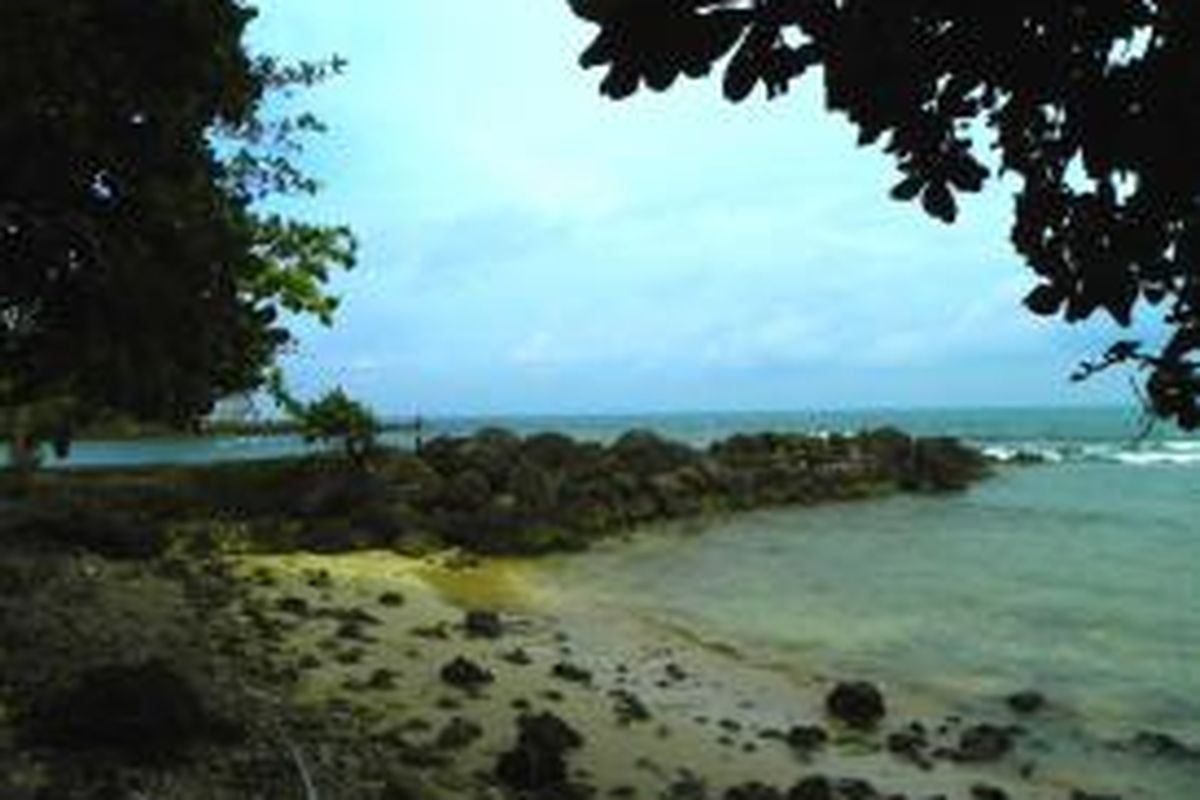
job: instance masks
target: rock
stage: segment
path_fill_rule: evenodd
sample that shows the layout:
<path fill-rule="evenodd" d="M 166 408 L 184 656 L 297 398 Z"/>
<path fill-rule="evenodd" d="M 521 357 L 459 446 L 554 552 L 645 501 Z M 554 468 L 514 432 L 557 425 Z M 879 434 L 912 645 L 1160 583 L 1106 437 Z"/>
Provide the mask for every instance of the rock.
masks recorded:
<path fill-rule="evenodd" d="M 609 693 L 614 699 L 614 711 L 620 724 L 627 725 L 633 722 L 639 722 L 649 720 L 651 715 L 648 709 L 638 696 L 628 690 L 616 689 Z"/>
<path fill-rule="evenodd" d="M 1013 750 L 1013 737 L 1008 729 L 988 724 L 980 724 L 965 729 L 960 736 L 959 744 L 955 756 L 959 761 L 970 762 L 987 762 L 999 760 Z"/>
<path fill-rule="evenodd" d="M 559 505 L 560 488 L 563 482 L 561 474 L 555 473 L 534 461 L 522 458 L 513 469 L 509 477 L 508 490 L 514 500 L 516 508 L 525 513 L 537 516 L 544 516 L 552 513 Z"/>
<path fill-rule="evenodd" d="M 994 786 L 983 784 L 974 784 L 970 789 L 972 800 L 1009 800 L 1009 796 L 1004 790 Z"/>
<path fill-rule="evenodd" d="M 435 746 L 440 749 L 458 750 L 467 747 L 482 736 L 483 730 L 478 724 L 455 715 L 438 733 L 434 742 Z"/>
<path fill-rule="evenodd" d="M 681 774 L 667 787 L 665 793 L 661 796 L 666 800 L 708 800 L 708 787 L 704 779 L 685 769 L 681 770 Z"/>
<path fill-rule="evenodd" d="M 550 712 L 544 712 L 536 715 L 522 715 L 518 718 L 519 736 L 522 741 L 533 743 L 541 749 L 563 751 L 581 748 L 584 743 L 583 736 L 560 717 Z"/>
<path fill-rule="evenodd" d="M 1192 748 L 1168 734 L 1148 731 L 1140 731 L 1130 740 L 1130 749 L 1141 754 L 1153 757 L 1188 760 L 1195 759 L 1200 759 L 1200 750 Z"/>
<path fill-rule="evenodd" d="M 632 430 L 619 437 L 610 448 L 610 452 L 624 468 L 640 476 L 646 476 L 665 473 L 687 466 L 698 460 L 698 454 L 690 448 L 677 442 L 669 441 L 649 430 Z"/>
<path fill-rule="evenodd" d="M 501 754 L 495 768 L 495 777 L 504 785 L 514 790 L 541 792 L 567 788 L 567 773 L 565 757 L 567 751 L 580 747 L 583 742 L 582 736 L 559 717 L 547 712 L 539 715 L 522 715 L 518 720 L 518 739 L 514 748 Z"/>
<path fill-rule="evenodd" d="M 688 675 L 686 671 L 675 662 L 670 662 L 663 668 L 668 679 L 677 682 L 681 682 L 687 679 Z"/>
<path fill-rule="evenodd" d="M 1111 794 L 1104 794 L 1094 793 L 1077 789 L 1072 791 L 1071 800 L 1122 800 L 1121 795 Z"/>
<path fill-rule="evenodd" d="M 839 800 L 875 800 L 879 798 L 879 794 L 872 784 L 865 780 L 854 778 L 840 778 L 834 782 L 834 789 Z"/>
<path fill-rule="evenodd" d="M 368 688 L 378 690 L 385 690 L 394 688 L 395 684 L 395 673 L 385 668 L 380 668 L 373 671 L 366 684 Z"/>
<path fill-rule="evenodd" d="M 402 606 L 405 602 L 405 596 L 399 592 L 393 591 L 389 591 L 381 594 L 378 599 L 379 604 L 388 607 L 397 607 Z"/>
<path fill-rule="evenodd" d="M 818 726 L 796 725 L 789 729 L 784 739 L 789 746 L 800 754 L 807 755 L 823 746 L 827 742 L 829 737 L 825 730 Z"/>
<path fill-rule="evenodd" d="M 495 611 L 481 610 L 468 610 L 464 618 L 464 627 L 468 637 L 495 639 L 500 637 L 503 632 L 503 626 L 499 615 Z"/>
<path fill-rule="evenodd" d="M 439 498 L 440 505 L 456 511 L 475 512 L 487 506 L 493 492 L 485 473 L 475 469 L 467 469 L 448 478 Z"/>
<path fill-rule="evenodd" d="M 561 662 L 553 666 L 551 674 L 555 677 L 568 682 L 583 684 L 590 684 L 593 676 L 590 670 L 565 662 Z"/>
<path fill-rule="evenodd" d="M 757 781 L 751 781 L 746 783 L 731 787 L 724 793 L 725 800 L 784 800 L 784 793 L 776 787 Z"/>
<path fill-rule="evenodd" d="M 65 691 L 35 700 L 18 725 L 24 745 L 44 746 L 71 751 L 104 750 L 135 764 L 157 764 L 181 760 L 189 746 L 202 741 L 231 741 L 241 736 L 240 728 L 217 716 L 209 710 L 191 683 L 163 660 L 150 660 L 137 665 L 105 666 L 86 671 Z"/>
<path fill-rule="evenodd" d="M 443 681 L 452 686 L 463 689 L 471 690 L 493 682 L 494 678 L 490 671 L 465 657 L 459 656 L 442 667 L 440 674 Z"/>
<path fill-rule="evenodd" d="M 525 666 L 532 663 L 532 659 L 527 652 L 522 647 L 518 647 L 501 655 L 501 659 L 511 664 L 519 666 Z"/>
<path fill-rule="evenodd" d="M 566 436 L 556 433 L 541 433 L 527 437 L 521 444 L 521 456 L 546 470 L 567 471 L 589 460 L 587 449 Z"/>
<path fill-rule="evenodd" d="M 1012 694 L 1006 698 L 1006 702 L 1011 709 L 1016 712 L 1022 714 L 1029 714 L 1034 713 L 1042 709 L 1046 705 L 1046 700 L 1043 694 L 1034 690 L 1027 690 Z"/>
<path fill-rule="evenodd" d="M 308 603 L 304 598 L 292 596 L 287 596 L 277 600 L 275 606 L 280 612 L 299 617 L 305 617 L 310 616 L 311 610 Z"/>
<path fill-rule="evenodd" d="M 787 800 L 834 800 L 834 792 L 832 783 L 828 778 L 822 775 L 811 775 L 800 780 L 788 790 Z"/>
<path fill-rule="evenodd" d="M 887 749 L 893 754 L 925 770 L 931 769 L 933 765 L 932 760 L 924 753 L 928 743 L 925 736 L 914 730 L 909 730 L 894 732 L 888 735 L 886 742 Z"/>
<path fill-rule="evenodd" d="M 879 690 L 871 683 L 861 681 L 839 683 L 826 698 L 826 710 L 830 716 L 852 728 L 867 729 L 874 727 L 885 715 L 886 711 L 883 697 Z"/>

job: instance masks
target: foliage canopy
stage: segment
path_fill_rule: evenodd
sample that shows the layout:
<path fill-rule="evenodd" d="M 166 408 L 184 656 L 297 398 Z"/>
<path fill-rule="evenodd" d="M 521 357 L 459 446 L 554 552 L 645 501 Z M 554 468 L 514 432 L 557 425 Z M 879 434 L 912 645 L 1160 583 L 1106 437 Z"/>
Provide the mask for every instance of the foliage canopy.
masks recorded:
<path fill-rule="evenodd" d="M 243 36 L 256 11 L 235 0 L 5 0 L 0 13 L 0 212 L 0 406 L 20 406 L 68 396 L 81 408 L 123 411 L 145 419 L 184 423 L 198 418 L 222 395 L 254 387 L 290 336 L 281 321 L 285 312 L 311 314 L 328 322 L 337 302 L 322 289 L 331 270 L 353 264 L 354 241 L 346 229 L 312 224 L 261 210 L 264 198 L 315 192 L 315 182 L 290 163 L 304 134 L 322 130 L 312 115 L 270 117 L 269 98 L 318 81 L 341 69 L 341 61 L 289 64 L 249 54 Z"/>
<path fill-rule="evenodd" d="M 1040 280 L 1024 302 L 1033 312 L 1076 322 L 1102 310 L 1127 327 L 1141 304 L 1160 307 L 1167 332 L 1164 342 L 1119 341 L 1097 363 L 1084 365 L 1079 376 L 1123 362 L 1148 369 L 1147 391 L 1155 411 L 1189 428 L 1200 426 L 1200 120 L 1200 10 L 1192 0 L 1012 0 L 1002 3 L 943 0 L 568 0 L 575 13 L 601 27 L 580 58 L 583 67 L 606 66 L 600 90 L 614 100 L 629 96 L 642 85 L 664 91 L 681 75 L 699 79 L 723 59 L 723 94 L 736 103 L 762 85 L 769 98 L 786 93 L 791 82 L 820 66 L 828 109 L 844 113 L 858 128 L 860 144 L 882 143 L 903 176 L 891 192 L 898 201 L 920 201 L 925 212 L 948 223 L 959 213 L 955 194 L 980 191 L 991 174 L 983 148 L 994 148 L 999 169 L 1021 178 L 1010 239 Z"/>

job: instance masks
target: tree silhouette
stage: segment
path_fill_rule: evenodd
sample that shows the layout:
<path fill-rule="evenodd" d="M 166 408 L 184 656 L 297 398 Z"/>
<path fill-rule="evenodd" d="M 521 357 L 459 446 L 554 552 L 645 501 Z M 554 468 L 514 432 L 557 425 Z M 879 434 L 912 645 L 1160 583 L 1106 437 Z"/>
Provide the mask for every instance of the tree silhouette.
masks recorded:
<path fill-rule="evenodd" d="M 353 264 L 353 239 L 344 228 L 317 225 L 258 210 L 266 197 L 312 193 L 317 185 L 290 162 L 304 134 L 322 130 L 312 115 L 271 117 L 268 99 L 314 83 L 342 68 L 339 61 L 288 64 L 248 54 L 242 38 L 255 11 L 233 0 L 5 0 L 0 11 L 0 304 L 0 407 L 19 408 L 70 397 L 72 409 L 122 411 L 147 419 L 183 424 L 208 411 L 217 397 L 253 387 L 290 336 L 282 323 L 283 312 L 312 314 L 328 322 L 337 302 L 322 289 L 330 270 Z"/>
<path fill-rule="evenodd" d="M 919 201 L 925 212 L 950 224 L 957 217 L 956 193 L 979 191 L 992 174 L 985 161 L 1021 178 L 1010 239 L 1039 280 L 1024 302 L 1034 312 L 1076 322 L 1102 310 L 1126 327 L 1142 305 L 1160 308 L 1167 332 L 1164 342 L 1118 341 L 1098 361 L 1081 367 L 1079 378 L 1116 364 L 1133 363 L 1148 371 L 1147 391 L 1154 410 L 1188 428 L 1200 427 L 1200 74 L 1200 8 L 1191 0 L 1009 0 L 1000 3 L 953 0 L 568 0 L 575 14 L 601 27 L 580 58 L 583 67 L 608 67 L 599 89 L 614 100 L 629 96 L 642 85 L 667 90 L 679 76 L 705 77 L 723 58 L 723 94 L 738 103 L 761 85 L 769 99 L 786 93 L 791 82 L 820 67 L 828 109 L 844 113 L 858 128 L 860 145 L 879 143 L 896 161 L 901 177 L 890 194 L 899 201 Z"/>

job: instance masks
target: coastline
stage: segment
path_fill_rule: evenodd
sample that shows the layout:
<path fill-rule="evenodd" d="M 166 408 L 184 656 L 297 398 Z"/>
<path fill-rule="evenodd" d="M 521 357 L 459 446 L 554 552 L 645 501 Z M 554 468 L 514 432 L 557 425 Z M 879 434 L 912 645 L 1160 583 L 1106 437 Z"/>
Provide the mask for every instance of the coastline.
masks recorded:
<path fill-rule="evenodd" d="M 296 685 L 302 702 L 349 709 L 381 737 L 393 737 L 418 765 L 418 791 L 477 792 L 482 798 L 496 789 L 495 764 L 513 744 L 520 715 L 549 712 L 582 734 L 583 745 L 567 757 L 572 783 L 595 790 L 597 796 L 664 798 L 700 797 L 700 785 L 713 797 L 735 797 L 730 790 L 755 784 L 786 788 L 806 777 L 825 776 L 834 781 L 865 781 L 878 792 L 861 797 L 1018 797 L 1033 800 L 1061 800 L 1090 780 L 1085 766 L 1057 760 L 1048 752 L 1036 719 L 1007 710 L 971 720 L 892 687 L 882 687 L 888 704 L 886 720 L 872 730 L 858 730 L 831 720 L 823 704 L 837 679 L 758 663 L 733 650 L 627 616 L 584 593 L 549 591 L 538 580 L 539 565 L 508 559 L 465 560 L 453 554 L 417 560 L 389 553 L 359 553 L 335 556 L 257 556 L 243 566 L 272 585 L 260 590 L 263 602 L 299 607 L 298 597 L 311 612 L 284 639 L 284 652 L 309 664 Z M 979 727 L 1010 732 L 1011 751 L 976 759 L 949 755 Z M 492 675 L 486 684 L 466 690 L 449 684 L 438 670 L 463 657 Z M 336 623 L 320 613 L 321 607 L 358 609 L 373 620 L 347 642 L 337 643 Z M 481 610 L 498 613 L 501 627 L 495 637 L 472 635 L 463 614 Z M 927 761 L 896 744 L 895 737 L 916 728 L 927 732 Z M 478 727 L 477 738 L 446 752 L 437 743 L 460 723 Z M 823 730 L 830 740 L 807 750 L 788 743 L 789 730 Z M 620 699 L 627 691 L 647 713 L 647 719 L 621 722 Z M 404 594 L 402 605 L 387 607 L 377 602 L 387 586 Z M 359 654 L 343 664 L 346 652 Z"/>

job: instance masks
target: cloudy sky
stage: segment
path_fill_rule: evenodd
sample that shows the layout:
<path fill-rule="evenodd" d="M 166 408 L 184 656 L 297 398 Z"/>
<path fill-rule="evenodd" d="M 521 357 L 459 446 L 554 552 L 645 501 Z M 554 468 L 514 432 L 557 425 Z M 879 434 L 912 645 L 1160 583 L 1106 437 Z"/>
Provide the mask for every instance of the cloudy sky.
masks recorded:
<path fill-rule="evenodd" d="M 361 240 L 361 266 L 334 284 L 345 301 L 334 329 L 300 325 L 300 347 L 286 364 L 293 381 L 306 392 L 338 382 L 389 414 L 519 413 L 1100 403 L 1129 399 L 1124 378 L 1073 386 L 1066 375 L 1112 333 L 1101 327 L 1073 329 L 1031 318 L 1018 303 L 1033 283 L 1006 243 L 1012 188 L 997 184 L 989 194 L 968 201 L 958 224 L 949 228 L 886 196 L 895 172 L 880 151 L 856 149 L 851 127 L 822 110 L 819 81 L 810 79 L 782 100 L 726 104 L 714 82 L 680 84 L 666 94 L 643 92 L 618 105 L 598 95 L 599 72 L 583 72 L 575 60 L 593 31 L 558 0 L 492 0 L 486 3 L 357 1 L 353 6 L 328 0 L 262 0 L 252 39 L 260 51 L 305 58 L 338 52 L 351 62 L 346 75 L 300 98 L 332 127 L 303 158 L 327 187 L 302 213 L 353 226 Z"/>

